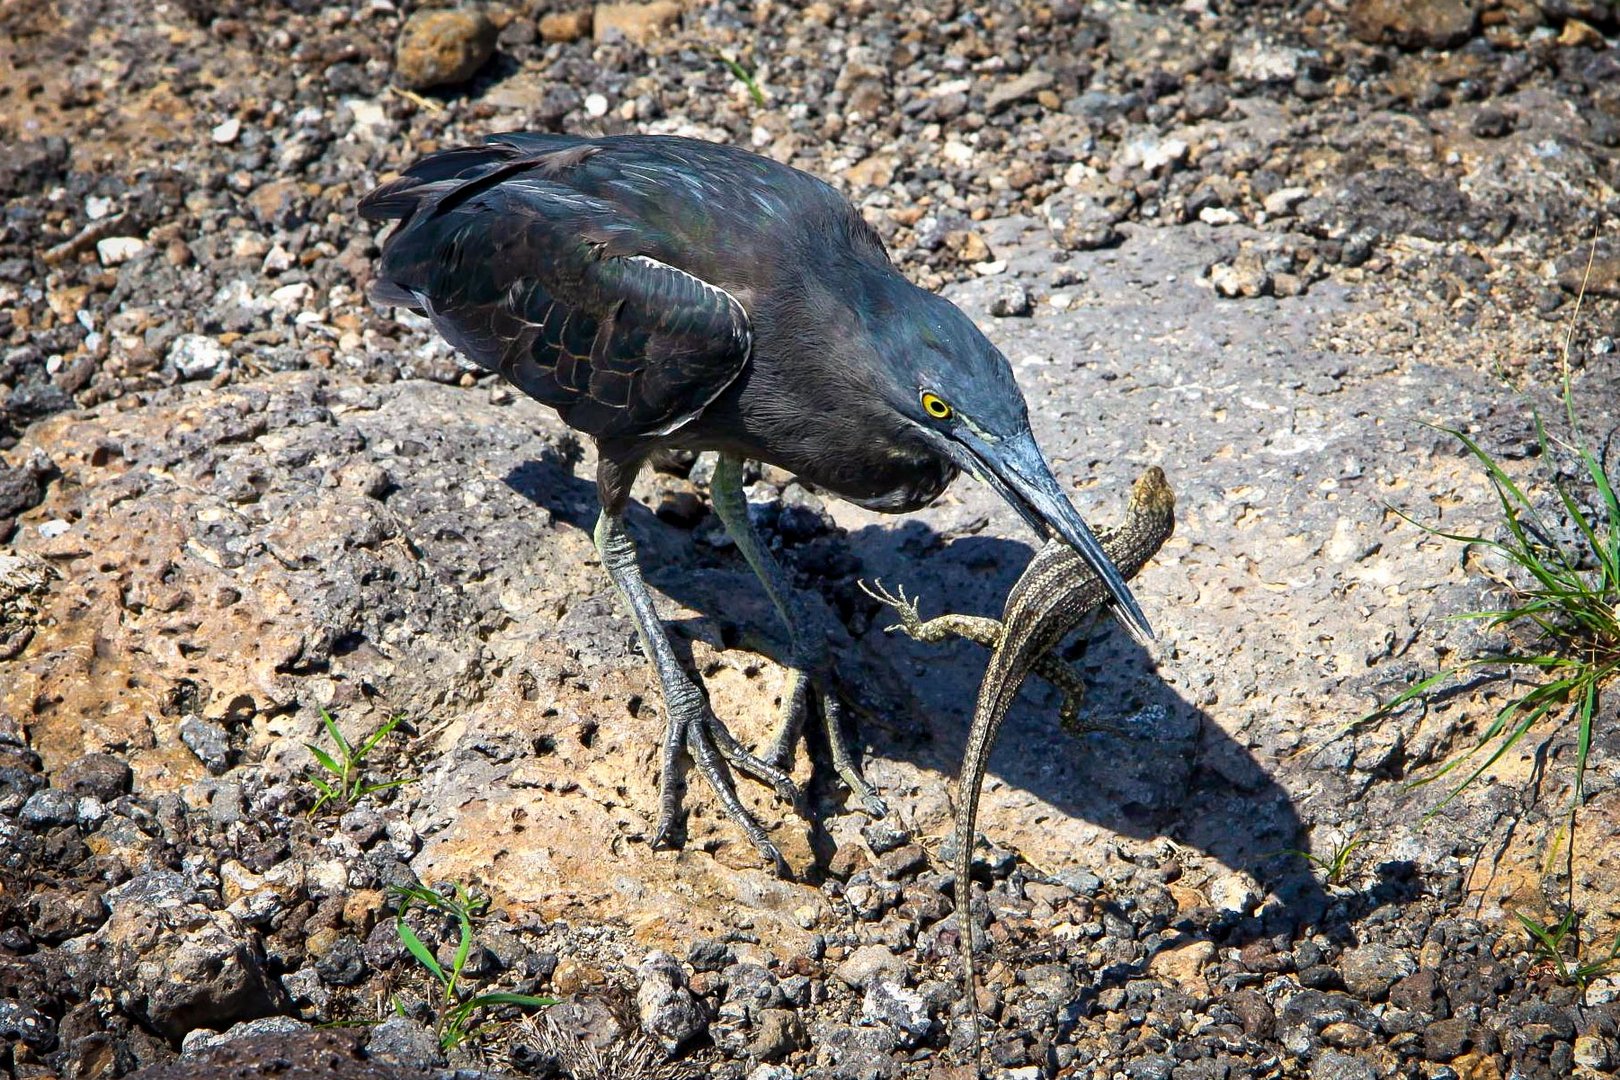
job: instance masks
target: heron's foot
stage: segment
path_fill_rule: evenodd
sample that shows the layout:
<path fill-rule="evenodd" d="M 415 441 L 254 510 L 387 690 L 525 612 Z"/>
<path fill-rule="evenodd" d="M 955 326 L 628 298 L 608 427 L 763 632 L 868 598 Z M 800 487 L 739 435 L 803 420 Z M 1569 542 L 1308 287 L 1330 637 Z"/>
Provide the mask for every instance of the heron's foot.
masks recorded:
<path fill-rule="evenodd" d="M 738 797 L 732 771 L 742 773 L 772 787 L 783 800 L 802 813 L 802 794 L 784 771 L 744 749 L 699 696 L 668 704 L 669 722 L 665 733 L 664 766 L 660 780 L 660 811 L 653 838 L 653 847 L 670 847 L 680 809 L 681 782 L 674 764 L 683 750 L 715 793 L 726 816 L 739 827 L 779 877 L 791 878 L 790 868 L 776 845 Z"/>
<path fill-rule="evenodd" d="M 783 771 L 791 767 L 795 746 L 812 713 L 819 713 L 835 772 L 868 814 L 879 818 L 887 813 L 886 805 L 862 774 L 847 740 L 844 721 L 846 709 L 837 689 L 829 660 L 823 655 L 808 665 L 790 667 L 777 730 L 763 759 Z"/>

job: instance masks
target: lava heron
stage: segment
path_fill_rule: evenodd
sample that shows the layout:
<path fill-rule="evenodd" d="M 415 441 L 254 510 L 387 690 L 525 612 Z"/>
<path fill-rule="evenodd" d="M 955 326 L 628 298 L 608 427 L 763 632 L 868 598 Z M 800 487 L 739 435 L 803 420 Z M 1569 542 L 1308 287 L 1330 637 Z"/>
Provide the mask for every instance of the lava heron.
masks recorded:
<path fill-rule="evenodd" d="M 1075 547 L 1102 579 L 1128 626 L 1145 638 L 1152 632 L 1124 581 L 1056 481 L 1031 432 L 1027 408 L 1006 359 L 955 305 L 906 281 L 891 262 L 878 235 L 834 188 L 810 175 L 734 147 L 673 137 L 512 133 L 426 156 L 361 200 L 363 217 L 400 222 L 384 244 L 371 294 L 375 302 L 422 312 L 455 349 L 557 411 L 566 424 L 596 440 L 601 511 L 594 535 L 604 566 L 628 604 L 663 689 L 667 713 L 655 844 L 669 841 L 679 809 L 678 767 L 683 749 L 716 792 L 725 811 L 781 874 L 787 871 L 781 855 L 738 798 L 725 765 L 764 782 L 796 805 L 798 794 L 785 772 L 813 700 L 818 701 L 835 771 L 871 813 L 884 809 L 846 747 L 826 639 L 750 524 L 741 478 L 745 458 L 770 463 L 858 505 L 885 512 L 913 511 L 932 502 L 963 469 L 985 481 L 1040 534 L 1051 530 Z M 750 753 L 720 723 L 669 644 L 622 519 L 633 480 L 648 456 L 663 448 L 719 452 L 710 491 L 715 509 L 791 632 L 791 677 L 777 734 L 761 754 Z"/>

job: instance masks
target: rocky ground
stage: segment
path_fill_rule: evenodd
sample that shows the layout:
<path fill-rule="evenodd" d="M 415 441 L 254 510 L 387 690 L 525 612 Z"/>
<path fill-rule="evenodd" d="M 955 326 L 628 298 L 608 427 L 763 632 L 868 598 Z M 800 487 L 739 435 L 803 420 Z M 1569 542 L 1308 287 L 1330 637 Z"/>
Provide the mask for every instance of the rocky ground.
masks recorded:
<path fill-rule="evenodd" d="M 660 717 L 653 684 L 592 552 L 592 455 L 546 411 L 469 371 L 416 320 L 369 308 L 362 296 L 378 237 L 353 214 L 357 196 L 417 154 L 507 128 L 678 133 L 737 142 L 827 177 L 854 198 L 910 274 L 956 298 L 1013 360 L 1045 447 L 1093 521 L 1109 521 L 1140 467 L 1163 464 L 1179 494 L 1177 534 L 1136 587 L 1162 638 L 1149 654 L 1106 625 L 1084 653 L 1092 715 L 1127 731 L 1072 738 L 1056 728 L 1056 692 L 1032 684 L 1003 732 L 981 814 L 985 991 L 997 1075 L 1155 1078 L 1592 1077 L 1620 1070 L 1620 978 L 1573 986 L 1508 915 L 1579 910 L 1589 957 L 1620 933 L 1620 729 L 1608 704 L 1570 845 L 1572 733 L 1550 727 L 1429 821 L 1445 789 L 1407 787 L 1474 740 L 1501 692 L 1484 684 L 1370 725 L 1353 722 L 1421 674 L 1490 642 L 1447 616 L 1491 600 L 1477 560 L 1403 522 L 1393 507 L 1462 531 L 1497 529 L 1480 471 L 1430 421 L 1464 428 L 1545 498 L 1567 460 L 1538 452 L 1530 410 L 1552 418 L 1566 361 L 1588 435 L 1602 442 L 1618 414 L 1620 12 L 1607 0 L 1355 0 L 1347 4 L 678 4 L 480 7 L 17 0 L 0 10 L 0 1059 L 14 1076 L 199 1075 L 287 1060 L 382 1078 L 457 1067 L 537 1076 L 960 1077 L 959 922 L 941 848 L 980 657 L 898 641 L 857 580 L 903 582 L 937 610 L 995 611 L 1030 550 L 1017 520 L 967 481 L 926 512 L 895 520 L 830 502 L 767 470 L 749 494 L 774 547 L 838 617 L 840 666 L 890 818 L 873 822 L 817 777 L 808 821 L 754 786 L 743 790 L 798 874 L 777 882 L 696 784 L 680 852 L 649 849 Z M 632 529 L 718 713 L 748 742 L 764 736 L 782 685 L 771 613 L 708 510 L 704 461 L 643 478 Z M 491 1028 L 443 1052 L 433 979 L 400 938 L 396 887 L 449 881 L 494 898 L 465 961 L 469 987 L 560 997 L 543 1016 L 490 1009 Z M 400 714 L 363 775 L 413 783 L 313 811 L 323 708 L 354 741 Z M 417 908 L 409 924 L 449 964 L 456 925 Z M 1342 875 L 1306 862 L 1354 842 Z"/>

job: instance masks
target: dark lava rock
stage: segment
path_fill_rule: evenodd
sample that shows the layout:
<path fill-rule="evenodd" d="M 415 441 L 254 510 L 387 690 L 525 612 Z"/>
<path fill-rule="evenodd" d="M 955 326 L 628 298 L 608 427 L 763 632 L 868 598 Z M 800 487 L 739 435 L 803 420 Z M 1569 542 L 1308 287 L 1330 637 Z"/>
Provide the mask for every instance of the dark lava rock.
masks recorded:
<path fill-rule="evenodd" d="M 94 889 L 74 888 L 43 889 L 29 898 L 30 915 L 29 932 L 34 940 L 48 944 L 56 944 L 92 932 L 106 920 L 108 911 L 100 892 Z"/>
<path fill-rule="evenodd" d="M 717 939 L 707 938 L 694 941 L 688 949 L 687 962 L 697 972 L 713 972 L 721 970 L 735 961 L 735 955 L 729 944 Z"/>
<path fill-rule="evenodd" d="M 325 983 L 330 985 L 347 986 L 357 985 L 367 977 L 367 967 L 365 953 L 361 944 L 354 936 L 344 935 L 335 939 L 330 947 L 315 961 L 315 969 Z"/>
<path fill-rule="evenodd" d="M 1474 1046 L 1473 1025 L 1465 1019 L 1459 1017 L 1435 1021 L 1425 1028 L 1423 1034 L 1424 1055 L 1428 1061 L 1449 1062 Z"/>
<path fill-rule="evenodd" d="M 21 819 L 26 826 L 38 830 L 73 824 L 77 817 L 76 799 L 70 793 L 54 788 L 48 788 L 33 793 L 22 806 Z"/>
<path fill-rule="evenodd" d="M 366 1044 L 366 1054 L 374 1060 L 393 1065 L 414 1069 L 430 1069 L 444 1064 L 444 1053 L 437 1039 L 431 1031 L 421 1023 L 404 1017 L 394 1016 L 373 1028 Z"/>
<path fill-rule="evenodd" d="M 1413 168 L 1396 166 L 1364 171 L 1347 178 L 1340 190 L 1330 198 L 1310 198 L 1301 203 L 1297 212 L 1304 228 L 1323 237 L 1345 236 L 1347 249 L 1351 239 L 1364 234 L 1375 239 L 1407 235 L 1438 242 L 1462 239 L 1498 239 L 1512 226 L 1512 211 L 1502 208 L 1488 215 L 1449 178 L 1425 176 Z M 1343 260 L 1350 266 L 1353 254 L 1346 249 Z"/>
<path fill-rule="evenodd" d="M 24 140 L 12 143 L 0 157 L 0 200 L 40 191 L 62 175 L 68 163 L 70 148 L 65 138 L 54 136 L 37 140 Z"/>
<path fill-rule="evenodd" d="M 358 1033 L 323 1030 L 297 1034 L 278 1033 L 222 1042 L 200 1054 L 133 1073 L 142 1080 L 252 1080 L 258 1078 L 281 1080 L 430 1080 L 436 1074 L 420 1068 L 395 1066 L 367 1059 Z"/>
<path fill-rule="evenodd" d="M 91 753 L 74 760 L 54 776 L 55 785 L 76 796 L 92 796 L 105 802 L 111 802 L 132 789 L 133 772 L 126 761 L 113 755 L 104 753 Z"/>
<path fill-rule="evenodd" d="M 1346 951 L 1340 959 L 1339 968 L 1346 988 L 1358 997 L 1371 1001 L 1382 1001 L 1396 981 L 1413 973 L 1416 969 L 1416 961 L 1410 954 L 1383 944 L 1369 944 Z"/>
<path fill-rule="evenodd" d="M 1477 137 L 1491 139 L 1502 138 L 1512 133 L 1515 126 L 1515 120 L 1512 113 L 1504 109 L 1488 106 L 1481 109 L 1474 117 L 1470 125 L 1471 132 Z"/>

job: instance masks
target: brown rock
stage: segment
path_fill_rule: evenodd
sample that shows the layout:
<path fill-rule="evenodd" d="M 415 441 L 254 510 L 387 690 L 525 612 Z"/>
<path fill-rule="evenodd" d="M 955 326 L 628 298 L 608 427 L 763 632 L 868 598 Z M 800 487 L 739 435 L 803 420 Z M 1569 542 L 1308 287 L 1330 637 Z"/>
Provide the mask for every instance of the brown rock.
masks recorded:
<path fill-rule="evenodd" d="M 593 12 L 589 9 L 549 12 L 541 16 L 538 27 L 541 38 L 547 42 L 569 42 L 591 34 L 593 25 Z"/>
<path fill-rule="evenodd" d="M 1370 44 L 1391 43 L 1406 49 L 1447 48 L 1461 44 L 1475 33 L 1479 19 L 1478 4 L 1470 0 L 1353 0 L 1348 13 L 1349 28 L 1357 38 Z"/>
<path fill-rule="evenodd" d="M 646 45 L 658 36 L 677 27 L 681 13 L 680 5 L 672 0 L 653 0 L 653 2 L 637 4 L 598 4 L 594 11 L 593 34 L 596 41 L 625 40 L 638 45 Z"/>
<path fill-rule="evenodd" d="M 1149 963 L 1149 973 L 1190 993 L 1202 996 L 1209 993 L 1209 986 L 1202 969 L 1215 958 L 1216 950 L 1212 942 L 1204 941 L 1193 941 L 1179 947 L 1169 948 L 1154 955 Z"/>
<path fill-rule="evenodd" d="M 418 10 L 406 22 L 396 46 L 395 61 L 396 79 L 404 87 L 418 90 L 464 82 L 472 77 L 493 52 L 498 34 L 496 26 L 482 11 L 468 9 Z"/>

